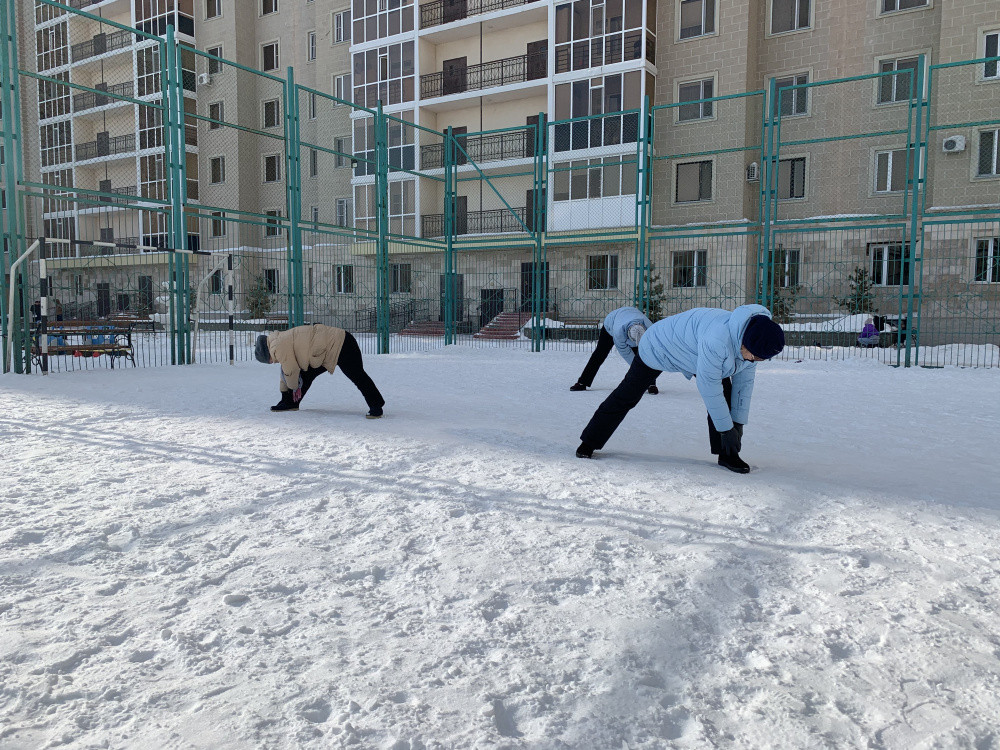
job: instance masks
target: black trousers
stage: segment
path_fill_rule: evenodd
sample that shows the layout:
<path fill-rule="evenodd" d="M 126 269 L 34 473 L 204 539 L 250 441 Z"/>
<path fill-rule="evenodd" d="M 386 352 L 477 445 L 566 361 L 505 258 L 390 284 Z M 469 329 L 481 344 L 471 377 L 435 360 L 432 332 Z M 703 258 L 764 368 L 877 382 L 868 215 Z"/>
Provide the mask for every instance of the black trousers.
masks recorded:
<path fill-rule="evenodd" d="M 637 405 L 649 386 L 653 384 L 661 371 L 650 368 L 637 355 L 621 383 L 600 405 L 581 435 L 581 440 L 595 449 L 602 449 L 608 440 L 624 419 L 628 412 Z"/>
<path fill-rule="evenodd" d="M 381 410 L 385 402 L 380 392 L 368 374 L 364 371 L 362 353 L 356 340 L 351 333 L 347 331 L 345 339 L 337 364 L 344 374 L 359 390 L 365 399 L 369 409 Z M 315 379 L 327 370 L 321 367 L 316 367 L 302 372 L 302 394 L 303 398 Z"/>
<path fill-rule="evenodd" d="M 717 455 L 721 453 L 721 439 L 719 431 L 716 429 L 710 414 L 707 416 L 711 453 Z M 722 381 L 724 395 L 727 405 L 731 411 L 732 389 L 731 378 L 724 378 Z"/>
<path fill-rule="evenodd" d="M 612 336 L 608 332 L 602 325 L 596 347 L 582 373 L 578 382 L 587 387 L 591 387 L 598 371 L 605 361 L 611 351 L 614 347 L 614 341 Z M 638 358 L 637 347 L 631 347 L 634 355 Z"/>

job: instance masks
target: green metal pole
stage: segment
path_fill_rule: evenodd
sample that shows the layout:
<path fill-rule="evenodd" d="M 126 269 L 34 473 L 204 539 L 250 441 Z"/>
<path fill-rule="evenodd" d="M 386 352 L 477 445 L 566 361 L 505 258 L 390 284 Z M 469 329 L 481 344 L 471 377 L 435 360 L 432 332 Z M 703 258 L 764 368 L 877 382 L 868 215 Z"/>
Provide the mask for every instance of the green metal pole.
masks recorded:
<path fill-rule="evenodd" d="M 643 116 L 643 132 L 637 147 L 637 201 L 636 280 L 634 296 L 635 303 L 648 317 L 650 302 L 651 270 L 648 266 L 648 234 L 647 227 L 649 220 L 649 190 L 651 183 L 651 151 L 653 131 L 653 116 L 649 94 L 644 97 Z"/>
<path fill-rule="evenodd" d="M 167 27 L 165 77 L 163 97 L 164 113 L 169 140 L 166 146 L 168 184 L 170 191 L 170 246 L 176 250 L 186 249 L 184 213 L 186 188 L 183 169 L 184 141 L 180 68 L 173 26 Z M 171 351 L 171 364 L 182 364 L 187 361 L 186 333 L 188 325 L 188 297 L 185 277 L 186 255 L 182 253 L 171 253 L 171 290 L 173 332 Z"/>
<path fill-rule="evenodd" d="M 455 327 L 454 270 L 454 246 L 456 195 L 456 163 L 455 144 L 452 126 L 448 126 L 444 134 L 444 156 L 445 160 L 444 173 L 445 182 L 444 205 L 444 231 L 446 244 L 444 262 L 444 301 L 445 345 L 454 344 Z"/>
<path fill-rule="evenodd" d="M 758 268 L 758 301 L 770 310 L 771 298 L 771 263 L 773 256 L 771 250 L 773 241 L 772 230 L 772 197 L 776 195 L 776 189 L 778 158 L 778 150 L 775 142 L 776 132 L 775 122 L 777 115 L 776 79 L 772 78 L 769 83 L 768 96 L 764 108 L 766 142 L 762 166 L 764 173 L 761 183 L 761 199 L 763 206 L 762 233 L 762 246 L 759 251 Z"/>
<path fill-rule="evenodd" d="M 384 354 L 389 352 L 389 332 L 390 328 L 389 309 L 389 290 L 388 243 L 389 219 L 388 192 L 388 143 L 387 124 L 381 100 L 378 100 L 375 125 L 376 141 L 376 199 L 378 238 L 376 264 L 376 286 L 377 298 L 376 311 L 378 346 L 378 352 Z"/>
<path fill-rule="evenodd" d="M 915 275 L 919 267 L 922 275 L 922 237 L 923 227 L 921 219 L 920 186 L 920 170 L 924 160 L 923 139 L 923 127 L 924 71 L 925 59 L 924 55 L 919 55 L 916 79 L 916 90 L 911 97 L 910 112 L 912 121 L 915 107 L 915 124 L 910 130 L 911 135 L 907 151 L 908 186 L 912 185 L 911 196 L 909 236 L 910 258 L 903 257 L 903 262 L 909 267 L 907 289 L 906 340 L 905 367 L 911 366 L 911 353 L 914 347 L 914 337 L 919 335 L 919 324 L 914 325 L 914 291 Z M 903 249 L 905 254 L 906 244 L 904 239 Z M 918 346 L 915 355 L 919 359 Z"/>
<path fill-rule="evenodd" d="M 288 286 L 288 296 L 290 320 L 293 325 L 302 325 L 304 321 L 304 300 L 302 243 L 300 219 L 301 215 L 301 178 L 299 117 L 297 88 L 294 77 L 294 70 L 290 65 L 287 69 L 287 81 L 284 86 L 285 94 L 285 119 L 287 172 L 286 187 L 286 200 L 289 222 L 289 232 L 287 236 Z"/>
<path fill-rule="evenodd" d="M 2 338 L 6 338 L 8 327 L 8 313 L 7 306 L 8 252 L 14 251 L 14 225 L 17 221 L 13 218 L 17 186 L 13 176 L 15 160 L 20 158 L 19 152 L 14 150 L 14 142 L 11 130 L 7 123 L 11 117 L 11 98 L 12 78 L 16 80 L 18 67 L 16 62 L 12 63 L 8 41 L 8 13 L 13 10 L 10 2 L 4 2 L 0 15 L 0 98 L 5 115 L 3 131 L 3 147 L 7 156 L 4 171 L 5 186 L 8 192 L 8 203 L 2 217 L 3 242 L 0 248 L 0 330 Z M 8 371 L 7 358 L 3 357 L 3 373 Z"/>
<path fill-rule="evenodd" d="M 536 131 L 535 158 L 536 185 L 534 192 L 534 209 L 533 213 L 535 226 L 531 228 L 534 234 L 539 279 L 538 292 L 540 314 L 549 309 L 548 286 L 547 245 L 544 241 L 547 228 L 546 216 L 547 208 L 547 178 L 548 174 L 547 155 L 547 124 L 545 113 L 540 112 Z M 547 342 L 547 329 L 544 316 L 539 315 L 539 319 L 532 329 L 538 332 L 538 350 L 544 350 Z"/>

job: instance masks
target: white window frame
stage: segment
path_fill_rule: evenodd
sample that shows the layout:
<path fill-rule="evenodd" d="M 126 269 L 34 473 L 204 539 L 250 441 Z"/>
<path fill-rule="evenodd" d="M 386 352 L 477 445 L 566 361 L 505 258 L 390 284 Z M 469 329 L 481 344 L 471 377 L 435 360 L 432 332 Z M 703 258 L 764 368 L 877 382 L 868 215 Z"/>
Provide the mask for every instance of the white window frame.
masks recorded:
<path fill-rule="evenodd" d="M 334 272 L 334 290 L 335 294 L 350 295 L 355 293 L 354 288 L 354 266 L 351 264 L 337 264 L 333 266 Z"/>
<path fill-rule="evenodd" d="M 977 237 L 973 239 L 973 273 L 972 278 L 975 284 L 1000 284 L 1000 236 L 993 237 Z M 986 252 L 986 279 L 977 279 L 978 271 L 979 255 L 981 243 L 987 243 Z"/>
<path fill-rule="evenodd" d="M 317 58 L 317 34 L 315 30 L 311 30 L 307 32 L 307 54 L 306 56 L 307 62 L 315 62 Z"/>
<path fill-rule="evenodd" d="M 778 174 L 775 183 L 775 190 L 778 200 L 783 202 L 808 200 L 809 196 L 808 186 L 809 184 L 809 154 L 789 154 L 781 157 L 778 162 Z M 803 178 L 802 195 L 796 196 L 784 197 L 778 192 L 781 186 L 781 164 L 788 163 L 800 160 L 803 162 Z"/>
<path fill-rule="evenodd" d="M 281 126 L 281 103 L 279 98 L 272 99 L 261 101 L 261 121 L 263 129 L 277 128 Z M 269 105 L 274 105 L 275 120 L 272 124 L 268 124 L 267 114 Z"/>
<path fill-rule="evenodd" d="M 266 184 L 273 184 L 281 181 L 281 154 L 276 153 L 274 154 L 266 154 L 262 155 L 262 182 Z M 273 157 L 276 161 L 276 178 L 272 180 L 267 180 L 267 160 Z"/>
<path fill-rule="evenodd" d="M 319 173 L 319 151 L 315 148 L 309 148 L 308 167 L 308 174 L 309 178 L 317 178 Z"/>
<path fill-rule="evenodd" d="M 267 216 L 278 220 L 273 222 L 269 218 L 266 222 L 263 233 L 265 238 L 281 237 L 282 227 L 281 222 L 282 214 L 282 210 L 280 209 L 267 209 L 263 212 Z"/>
<path fill-rule="evenodd" d="M 680 97 L 681 87 L 698 84 L 702 95 L 698 99 L 718 97 L 718 74 L 714 72 L 710 74 L 688 79 L 678 79 L 675 83 L 675 100 L 677 104 L 674 118 L 675 124 L 681 125 L 710 121 L 717 119 L 715 102 L 703 102 L 697 105 L 700 113 L 698 117 L 681 119 L 681 111 L 683 107 L 692 105 L 682 103 Z M 712 93 L 710 97 L 704 97 L 705 82 L 711 83 Z M 710 112 L 705 114 L 706 109 Z"/>
<path fill-rule="evenodd" d="M 351 14 L 350 9 L 333 14 L 333 19 L 332 23 L 333 29 L 333 43 L 335 44 L 352 41 Z"/>
<path fill-rule="evenodd" d="M 261 0 L 259 8 L 259 17 L 276 14 L 279 10 L 279 4 L 278 0 Z M 271 11 L 265 9 L 269 3 L 272 7 Z"/>
<path fill-rule="evenodd" d="M 782 253 L 780 271 L 774 274 L 775 288 L 786 289 L 794 288 L 800 286 L 801 248 L 785 248 L 780 243 L 777 248 L 771 251 L 771 268 L 779 271 L 775 263 L 774 256 L 776 252 Z M 794 267 L 794 284 L 791 278 Z"/>
<path fill-rule="evenodd" d="M 924 0 L 923 4 L 901 9 L 898 6 L 907 0 L 877 0 L 878 14 L 880 16 L 894 15 L 916 11 L 930 10 L 933 6 L 932 0 Z M 887 9 L 885 6 L 890 3 L 894 3 L 896 7 Z"/>
<path fill-rule="evenodd" d="M 267 42 L 261 43 L 260 48 L 260 69 L 263 71 L 272 71 L 280 69 L 280 53 L 279 40 L 272 40 Z M 274 50 L 274 68 L 265 68 L 266 49 L 273 46 Z"/>
<path fill-rule="evenodd" d="M 347 102 L 353 101 L 353 93 L 351 85 L 351 74 L 347 74 L 339 75 L 334 75 L 334 96 L 338 99 Z"/>
<path fill-rule="evenodd" d="M 707 258 L 708 252 L 707 248 L 697 248 L 693 249 L 670 251 L 670 287 L 676 289 L 700 289 L 707 288 Z M 676 259 L 681 253 L 694 253 L 694 264 L 690 266 L 693 276 L 692 284 L 677 284 L 675 274 L 677 270 Z"/>
<path fill-rule="evenodd" d="M 313 224 L 319 224 L 319 206 L 315 205 L 310 205 L 310 219 Z"/>
<path fill-rule="evenodd" d="M 213 59 L 207 58 L 207 68 L 206 72 L 210 75 L 214 75 L 221 74 L 222 70 L 222 64 Z M 220 58 L 224 57 L 223 53 L 224 49 L 222 43 L 211 47 L 206 47 L 205 52 L 210 55 Z"/>
<path fill-rule="evenodd" d="M 335 137 L 334 140 L 334 150 L 338 152 L 334 157 L 334 168 L 340 168 L 349 166 L 351 161 L 351 147 L 348 138 Z"/>
<path fill-rule="evenodd" d="M 317 94 L 313 92 L 309 92 L 307 109 L 308 111 L 308 119 L 313 120 L 317 119 L 318 103 L 318 99 Z"/>
<path fill-rule="evenodd" d="M 390 293 L 397 294 L 412 294 L 412 263 L 392 263 L 390 266 Z M 406 269 L 406 289 L 402 288 L 402 270 L 404 266 Z"/>
<path fill-rule="evenodd" d="M 273 268 L 265 268 L 263 271 L 263 276 L 265 283 L 265 290 L 270 294 L 278 294 L 280 291 L 280 273 L 279 269 Z"/>
<path fill-rule="evenodd" d="M 621 274 L 620 258 L 618 253 L 602 253 L 592 254 L 588 253 L 586 257 L 586 290 L 591 291 L 606 291 L 619 289 Z M 592 261 L 599 258 L 605 258 L 605 268 L 601 269 L 591 266 Z M 604 274 L 603 283 L 596 274 Z M 615 260 L 613 270 L 611 260 L 612 256 Z"/>
<path fill-rule="evenodd" d="M 1000 125 L 992 128 L 988 127 L 976 131 L 976 136 L 975 149 L 972 158 L 972 169 L 973 181 L 997 179 L 1000 175 Z M 993 172 L 980 173 L 979 168 L 983 134 L 989 132 L 993 132 L 992 159 Z"/>
<path fill-rule="evenodd" d="M 910 243 L 896 242 L 885 242 L 881 243 L 871 243 L 865 248 L 872 287 L 897 287 L 909 285 L 908 275 L 912 272 L 909 268 L 912 264 L 910 248 Z M 900 262 L 899 283 L 891 284 L 887 282 L 890 269 L 890 263 L 889 250 L 900 244 L 902 254 Z M 880 274 L 875 273 L 875 266 L 876 262 L 880 267 Z M 881 257 L 876 258 L 876 254 Z"/>
<path fill-rule="evenodd" d="M 774 3 L 782 0 L 768 0 L 767 8 L 766 31 L 765 37 L 770 37 L 789 34 L 802 33 L 813 30 L 815 9 L 817 0 L 808 0 L 809 4 L 808 15 L 805 25 L 799 25 L 787 30 L 777 32 L 773 31 L 774 16 Z M 786 0 L 794 5 L 796 17 L 800 16 L 799 12 L 800 8 L 800 0 Z M 797 19 L 801 24 L 801 17 Z"/>
<path fill-rule="evenodd" d="M 715 201 L 716 193 L 715 157 L 709 157 L 676 162 L 672 171 L 672 181 L 671 204 L 675 206 L 687 206 L 711 203 Z M 678 200 L 678 186 L 679 168 L 683 165 L 707 163 L 711 165 L 711 189 L 709 198 L 700 198 L 693 200 L 682 201 Z"/>
<path fill-rule="evenodd" d="M 221 211 L 212 211 L 211 214 L 212 217 L 210 230 L 211 238 L 223 238 L 227 236 L 227 225 L 225 212 Z M 217 232 L 217 228 L 221 228 L 221 232 Z"/>
<path fill-rule="evenodd" d="M 907 150 L 905 146 L 900 147 L 873 149 L 872 173 L 873 177 L 873 195 L 890 195 L 905 192 Z M 892 189 L 892 176 L 897 154 L 901 152 L 904 161 L 903 174 L 904 185 L 897 189 Z M 887 169 L 888 185 L 883 188 L 879 183 L 879 161 L 882 156 L 887 156 Z"/>
<path fill-rule="evenodd" d="M 225 154 L 220 154 L 209 158 L 209 184 L 224 184 L 226 180 Z M 221 179 L 217 181 L 214 178 L 214 165 L 212 164 L 218 160 L 220 165 L 220 169 Z"/>
<path fill-rule="evenodd" d="M 991 28 L 980 29 L 979 35 L 981 40 L 979 47 L 981 58 L 1000 56 L 1000 28 Z M 982 67 L 979 71 L 978 82 L 983 83 L 991 83 L 1000 82 L 1000 61 L 996 61 L 991 63 L 984 63 Z M 988 50 L 989 41 L 990 37 L 995 38 L 995 44 L 998 51 L 991 55 Z M 986 75 L 990 65 L 994 67 L 993 75 Z"/>
<path fill-rule="evenodd" d="M 213 20 L 223 16 L 222 0 L 205 0 L 205 20 Z M 217 10 L 214 15 L 209 15 L 209 9 L 213 7 Z"/>
<path fill-rule="evenodd" d="M 876 74 L 882 72 L 881 68 L 883 63 L 892 61 L 895 65 L 893 71 L 899 71 L 898 62 L 902 60 L 916 59 L 918 64 L 920 55 L 924 55 L 925 61 L 925 69 L 923 95 L 927 94 L 927 81 L 926 70 L 930 68 L 931 60 L 928 50 L 919 50 L 904 53 L 876 58 L 874 70 Z M 889 76 L 880 76 L 874 79 L 875 84 L 873 101 L 875 107 L 908 106 L 909 98 L 898 99 L 896 89 L 899 82 L 899 76 L 891 77 L 893 84 L 893 98 L 885 101 L 880 101 L 882 82 Z M 916 76 L 918 71 L 915 67 L 911 75 Z"/>
<path fill-rule="evenodd" d="M 675 0 L 675 16 L 676 20 L 675 29 L 675 42 L 681 43 L 696 39 L 702 39 L 706 37 L 718 35 L 718 0 L 701 0 L 702 4 L 701 23 L 701 33 L 694 35 L 682 37 L 682 10 L 684 5 L 693 0 Z M 712 20 L 714 28 L 710 30 L 706 30 L 706 10 L 710 5 L 713 9 L 713 16 Z"/>
<path fill-rule="evenodd" d="M 351 226 L 353 222 L 352 211 L 352 199 L 348 198 L 335 198 L 335 226 L 347 227 Z"/>
<path fill-rule="evenodd" d="M 810 88 L 795 88 L 793 92 L 793 113 L 786 114 L 779 113 L 782 120 L 793 118 L 806 117 L 811 116 L 812 97 Z M 798 69 L 793 71 L 784 72 L 769 76 L 765 80 L 765 87 L 769 92 L 771 79 L 775 81 L 775 90 L 776 96 L 778 91 L 777 82 L 790 78 L 795 86 L 804 85 L 794 82 L 802 76 L 806 77 L 806 85 L 813 80 L 812 69 Z M 801 97 L 805 97 L 805 111 L 795 113 L 794 108 L 798 103 Z M 776 105 L 781 106 L 781 98 Z"/>
<path fill-rule="evenodd" d="M 211 121 L 208 126 L 208 130 L 222 129 L 221 121 L 224 121 L 225 117 L 224 101 L 218 101 L 208 103 L 208 115 Z M 219 117 L 214 117 L 212 113 L 212 108 L 218 106 L 219 110 Z"/>

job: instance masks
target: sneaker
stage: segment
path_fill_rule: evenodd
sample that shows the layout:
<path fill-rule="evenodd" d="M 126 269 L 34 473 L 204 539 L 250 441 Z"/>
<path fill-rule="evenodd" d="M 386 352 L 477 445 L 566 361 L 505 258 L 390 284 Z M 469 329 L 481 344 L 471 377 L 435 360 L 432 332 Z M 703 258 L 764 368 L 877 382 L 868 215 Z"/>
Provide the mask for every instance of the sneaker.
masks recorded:
<path fill-rule="evenodd" d="M 593 458 L 594 447 L 582 442 L 576 451 L 576 457 L 581 458 L 585 458 L 589 459 Z"/>
<path fill-rule="evenodd" d="M 377 410 L 373 409 L 366 414 L 366 419 L 378 419 L 383 417 L 383 413 L 381 409 Z"/>
<path fill-rule="evenodd" d="M 718 458 L 718 464 L 734 472 L 744 474 L 750 472 L 750 467 L 746 462 L 741 459 L 737 453 L 720 454 Z"/>
<path fill-rule="evenodd" d="M 573 385 L 570 388 L 571 391 L 586 391 L 588 387 L 578 382 Z"/>
<path fill-rule="evenodd" d="M 651 395 L 656 395 L 659 393 L 658 389 L 656 385 L 650 385 L 647 390 L 647 393 Z"/>
<path fill-rule="evenodd" d="M 297 411 L 299 408 L 298 404 L 289 401 L 283 400 L 269 409 L 274 412 L 291 411 Z"/>

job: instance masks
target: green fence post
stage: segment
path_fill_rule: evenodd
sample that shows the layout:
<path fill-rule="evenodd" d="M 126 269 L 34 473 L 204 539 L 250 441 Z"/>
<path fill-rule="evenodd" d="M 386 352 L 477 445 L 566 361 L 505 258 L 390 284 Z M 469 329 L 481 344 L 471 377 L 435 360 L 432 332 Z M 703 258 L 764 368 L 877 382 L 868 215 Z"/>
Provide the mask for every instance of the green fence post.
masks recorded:
<path fill-rule="evenodd" d="M 294 70 L 290 65 L 287 69 L 287 80 L 284 84 L 285 100 L 286 184 L 286 209 L 289 220 L 289 231 L 287 235 L 286 254 L 289 281 L 288 290 L 288 308 L 290 325 L 302 325 L 304 321 L 304 303 L 302 242 L 300 221 L 301 213 L 301 195 L 300 142 L 297 89 L 294 77 Z"/>
<path fill-rule="evenodd" d="M 171 24 L 167 29 L 166 43 L 160 47 L 162 55 L 166 58 L 165 62 L 161 59 L 163 75 L 161 103 L 163 107 L 164 139 L 164 157 L 170 204 L 169 229 L 169 246 L 174 249 L 179 249 L 179 239 L 176 226 L 176 217 L 182 209 L 179 199 L 179 187 L 176 182 L 176 146 L 174 142 L 176 135 L 173 121 L 175 116 L 173 97 L 173 83 L 175 59 L 174 29 Z M 169 307 L 171 364 L 177 364 L 182 361 L 179 343 L 178 277 L 176 252 L 170 252 L 168 259 L 168 297 Z"/>
<path fill-rule="evenodd" d="M 915 95 L 910 98 L 910 136 L 907 151 L 907 186 L 911 187 L 910 202 L 910 223 L 909 228 L 910 260 L 903 260 L 909 264 L 910 270 L 908 274 L 907 297 L 905 367 L 911 366 L 911 352 L 916 337 L 917 343 L 915 364 L 919 364 L 919 323 L 914 326 L 914 290 L 915 276 L 918 272 L 922 275 L 923 228 L 920 197 L 921 189 L 921 169 L 924 165 L 926 156 L 923 135 L 924 72 L 925 56 L 921 54 L 918 58 Z"/>
<path fill-rule="evenodd" d="M 454 282 L 454 239 L 456 198 L 455 181 L 455 144 L 452 126 L 447 126 L 444 135 L 444 224 L 445 246 L 444 269 L 444 310 L 442 311 L 445 325 L 445 346 L 454 344 L 455 328 L 454 319 L 455 315 Z"/>
<path fill-rule="evenodd" d="M 548 172 L 547 157 L 547 120 L 544 112 L 540 112 L 535 131 L 535 183 L 533 193 L 533 212 L 534 226 L 528 228 L 532 231 L 535 248 L 535 269 L 538 275 L 533 295 L 538 301 L 539 312 L 545 312 L 549 308 L 547 276 L 547 245 L 544 241 L 547 228 L 547 204 L 548 200 L 547 183 Z M 547 341 L 547 329 L 544 318 L 540 314 L 532 324 L 533 338 L 533 351 L 544 351 Z"/>
<path fill-rule="evenodd" d="M 764 127 L 765 141 L 762 159 L 763 178 L 761 182 L 760 198 L 763 209 L 761 232 L 761 245 L 758 251 L 758 302 L 769 309 L 772 301 L 771 264 L 773 257 L 771 250 L 773 241 L 772 224 L 775 219 L 776 203 L 772 212 L 772 197 L 776 195 L 776 190 L 779 149 L 776 141 L 777 131 L 775 122 L 778 113 L 776 90 L 776 78 L 771 78 L 769 85 L 767 98 L 762 109 L 765 120 Z"/>
<path fill-rule="evenodd" d="M 388 252 L 389 215 L 388 196 L 388 142 L 387 123 L 381 100 L 378 100 L 375 125 L 376 145 L 376 199 L 378 238 L 376 252 L 376 312 L 378 347 L 378 353 L 389 353 L 390 312 L 389 307 L 389 275 Z"/>
<path fill-rule="evenodd" d="M 647 228 L 650 218 L 649 213 L 650 201 L 649 190 L 651 182 L 651 152 L 653 132 L 653 115 L 649 96 L 645 95 L 643 105 L 643 130 L 637 144 L 637 177 L 636 236 L 634 304 L 648 316 L 651 279 L 651 272 L 648 266 L 649 253 Z"/>

